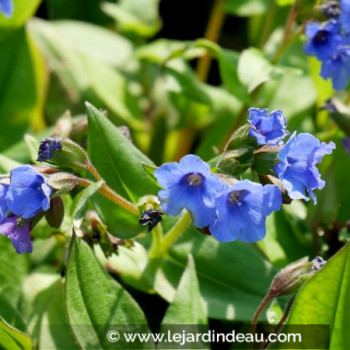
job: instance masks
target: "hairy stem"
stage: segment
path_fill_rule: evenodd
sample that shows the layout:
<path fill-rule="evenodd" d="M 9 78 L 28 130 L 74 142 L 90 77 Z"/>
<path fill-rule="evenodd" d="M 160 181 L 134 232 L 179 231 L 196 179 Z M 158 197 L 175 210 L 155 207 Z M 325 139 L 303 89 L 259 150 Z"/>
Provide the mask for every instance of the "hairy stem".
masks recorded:
<path fill-rule="evenodd" d="M 162 249 L 163 234 L 162 230 L 162 226 L 159 224 L 153 229 L 152 234 L 152 245 L 149 252 L 149 259 L 158 258 L 159 253 Z"/>
<path fill-rule="evenodd" d="M 277 325 L 274 329 L 272 333 L 273 333 L 277 334 L 281 329 L 286 321 L 288 317 L 294 302 L 296 295 L 294 295 L 289 301 L 287 305 L 284 313 L 281 319 Z M 261 346 L 260 350 L 264 350 L 267 349 L 271 342 L 267 341 Z"/>
<path fill-rule="evenodd" d="M 120 207 L 133 214 L 138 216 L 140 213 L 138 207 L 121 196 L 114 191 L 105 183 L 103 183 L 99 189 L 98 192 L 99 193 Z M 81 186 L 86 187 L 90 186 L 93 182 L 89 180 L 81 178 L 77 178 L 77 184 Z"/>
<path fill-rule="evenodd" d="M 258 321 L 259 318 L 262 312 L 268 304 L 273 298 L 270 294 L 267 294 L 262 301 L 258 307 L 254 315 L 250 332 L 251 334 L 255 334 L 256 328 Z M 251 344 L 249 348 L 249 349 L 253 349 L 253 344 Z"/>
<path fill-rule="evenodd" d="M 166 255 L 169 249 L 172 245 L 180 236 L 191 222 L 191 218 L 190 213 L 186 211 L 169 231 L 161 241 L 158 245 L 159 233 L 155 233 L 153 237 L 154 241 L 149 254 L 149 258 L 161 258 Z"/>
<path fill-rule="evenodd" d="M 102 176 L 99 173 L 93 164 L 89 161 L 89 164 L 87 166 L 87 170 L 99 181 L 103 180 Z"/>

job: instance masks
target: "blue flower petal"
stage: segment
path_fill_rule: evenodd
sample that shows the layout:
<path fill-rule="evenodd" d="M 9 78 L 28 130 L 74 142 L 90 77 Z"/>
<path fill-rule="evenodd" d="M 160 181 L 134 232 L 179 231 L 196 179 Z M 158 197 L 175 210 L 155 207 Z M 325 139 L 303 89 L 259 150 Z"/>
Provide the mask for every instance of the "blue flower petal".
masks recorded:
<path fill-rule="evenodd" d="M 0 184 L 0 224 L 5 217 L 8 210 L 7 204 L 5 199 L 8 188 L 8 186 L 3 184 Z"/>
<path fill-rule="evenodd" d="M 335 147 L 334 143 L 332 142 L 328 144 L 321 142 L 311 134 L 303 133 L 297 135 L 294 133 L 290 139 L 280 151 L 279 156 L 280 163 L 274 167 L 275 172 L 288 192 L 289 196 L 293 199 L 302 199 L 309 200 L 306 194 L 306 189 L 316 205 L 316 199 L 313 190 L 323 188 L 325 183 L 322 179 L 316 164 L 320 163 L 324 155 L 330 154 Z"/>
<path fill-rule="evenodd" d="M 17 216 L 11 216 L 4 219 L 0 224 L 0 234 L 8 236 L 11 240 L 14 247 L 19 254 L 32 252 L 33 247 L 32 246 L 30 231 L 30 224 L 28 223 L 20 227 L 17 227 Z"/>
<path fill-rule="evenodd" d="M 193 155 L 187 155 L 182 158 L 179 163 L 168 163 L 164 164 L 155 171 L 155 177 L 164 189 L 159 191 L 158 196 L 161 202 L 161 209 L 169 215 L 175 216 L 180 214 L 183 209 L 187 209 L 190 213 L 195 226 L 201 228 L 209 225 L 215 218 L 215 198 L 225 189 L 225 185 L 220 181 L 218 177 L 211 173 L 208 165 L 197 156 Z"/>
<path fill-rule="evenodd" d="M 179 161 L 179 166 L 184 174 L 188 173 L 193 172 L 201 173 L 204 177 L 210 174 L 210 168 L 207 163 L 203 162 L 203 160 L 199 157 L 195 155 L 190 154 L 181 158 L 180 163 Z"/>
<path fill-rule="evenodd" d="M 210 231 L 215 237 L 221 241 L 232 241 L 238 239 L 247 242 L 254 242 L 263 239 L 266 234 L 266 230 L 265 226 L 266 218 L 273 210 L 279 210 L 282 204 L 281 193 L 278 187 L 271 185 L 263 186 L 260 184 L 254 183 L 248 180 L 243 180 L 226 189 L 224 193 L 216 199 L 217 215 L 216 219 L 210 226 Z"/>
<path fill-rule="evenodd" d="M 183 173 L 180 168 L 178 163 L 174 162 L 170 162 L 172 163 L 166 163 L 154 171 L 154 175 L 160 185 L 160 186 L 165 187 L 169 186 L 169 185 L 177 183 L 179 178 L 183 175 Z"/>
<path fill-rule="evenodd" d="M 48 210 L 50 206 L 50 197 L 52 190 L 47 184 L 47 179 L 41 174 L 28 165 L 15 168 L 11 172 L 11 181 L 6 196 L 7 205 L 11 212 L 26 219 L 32 218 L 42 210 Z"/>
<path fill-rule="evenodd" d="M 267 144 L 272 145 L 276 145 L 280 144 L 285 136 L 289 134 L 286 128 L 286 119 L 280 110 L 276 110 L 268 114 L 268 109 L 250 108 L 249 113 L 248 123 L 250 124 L 249 137 L 256 137 L 258 144 L 262 145 Z"/>
<path fill-rule="evenodd" d="M 0 0 L 0 12 L 1 12 L 7 17 L 11 17 L 13 13 L 14 8 L 12 0 Z"/>

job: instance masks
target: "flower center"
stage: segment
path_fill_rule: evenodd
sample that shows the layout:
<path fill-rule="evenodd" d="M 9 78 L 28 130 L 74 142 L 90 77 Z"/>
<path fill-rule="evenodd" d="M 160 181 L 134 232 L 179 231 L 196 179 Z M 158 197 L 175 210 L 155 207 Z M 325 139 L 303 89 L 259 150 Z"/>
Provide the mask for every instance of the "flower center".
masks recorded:
<path fill-rule="evenodd" d="M 228 196 L 228 200 L 227 200 L 229 204 L 232 204 L 241 205 L 243 195 L 245 191 L 243 190 L 239 190 L 241 191 L 232 191 Z"/>
<path fill-rule="evenodd" d="M 199 173 L 189 173 L 188 175 L 187 173 L 185 180 L 189 186 L 200 186 L 203 182 L 204 178 L 202 177 L 204 176 Z"/>
<path fill-rule="evenodd" d="M 324 43 L 328 40 L 329 32 L 326 30 L 322 30 L 318 31 L 314 38 L 315 43 L 319 44 L 323 44 Z"/>

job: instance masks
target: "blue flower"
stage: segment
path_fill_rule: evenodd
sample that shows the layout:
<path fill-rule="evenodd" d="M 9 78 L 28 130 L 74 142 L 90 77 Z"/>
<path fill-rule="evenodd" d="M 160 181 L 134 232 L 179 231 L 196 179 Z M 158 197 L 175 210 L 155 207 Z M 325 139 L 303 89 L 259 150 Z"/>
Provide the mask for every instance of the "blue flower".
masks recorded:
<path fill-rule="evenodd" d="M 306 189 L 316 205 L 316 197 L 313 191 L 316 189 L 322 189 L 325 185 L 317 168 L 316 164 L 320 163 L 326 154 L 331 154 L 333 149 L 335 148 L 335 144 L 331 142 L 328 144 L 320 141 L 312 135 L 307 133 L 302 133 L 298 135 L 295 132 L 280 151 L 279 156 L 280 163 L 274 167 L 275 172 L 288 192 L 291 199 L 304 199 L 308 201 L 309 199 L 306 194 Z"/>
<path fill-rule="evenodd" d="M 325 79 L 331 78 L 332 80 L 333 88 L 337 90 L 342 90 L 346 88 L 350 78 L 350 46 L 344 46 L 338 48 L 334 53 L 333 51 L 333 56 L 327 60 L 323 62 L 321 72 L 321 76 Z"/>
<path fill-rule="evenodd" d="M 268 114 L 268 109 L 258 108 L 249 108 L 249 115 L 248 122 L 250 125 L 249 136 L 256 137 L 258 144 L 263 145 L 267 144 L 272 145 L 278 145 L 285 136 L 289 134 L 286 128 L 286 119 L 281 110 L 276 110 Z"/>
<path fill-rule="evenodd" d="M 161 202 L 161 209 L 169 215 L 174 216 L 179 215 L 183 209 L 187 209 L 191 214 L 194 225 L 200 228 L 207 226 L 215 219 L 215 198 L 224 190 L 225 186 L 216 176 L 212 174 L 208 165 L 197 156 L 193 155 L 186 155 L 181 159 L 179 163 L 173 162 L 164 164 L 153 173 L 159 183 L 164 189 L 160 191 L 158 195 Z"/>
<path fill-rule="evenodd" d="M 42 140 L 39 147 L 38 157 L 37 161 L 42 162 L 51 159 L 53 156 L 53 152 L 62 149 L 62 146 L 59 138 L 47 138 L 43 140 Z"/>
<path fill-rule="evenodd" d="M 6 202 L 6 199 L 5 199 L 7 192 L 9 186 L 4 184 L 0 184 L 0 223 L 6 216 L 8 209 Z"/>
<path fill-rule="evenodd" d="M 32 252 L 33 247 L 32 246 L 30 231 L 30 223 L 23 223 L 25 224 L 18 223 L 18 216 L 9 216 L 3 220 L 0 224 L 0 234 L 7 236 L 10 238 L 14 247 L 19 254 Z"/>
<path fill-rule="evenodd" d="M 340 46 L 345 44 L 349 41 L 345 36 L 340 34 L 340 26 L 338 21 L 334 20 L 330 20 L 324 25 L 319 23 L 313 22 L 308 22 L 306 27 L 306 31 L 305 33 L 309 41 L 304 45 L 304 50 L 308 55 L 315 56 L 321 61 L 325 60 L 332 57 L 335 50 Z"/>
<path fill-rule="evenodd" d="M 14 8 L 12 0 L 0 0 L 0 12 L 1 12 L 7 17 L 11 17 L 13 12 L 13 8 Z"/>
<path fill-rule="evenodd" d="M 11 212 L 25 219 L 31 218 L 37 214 L 42 210 L 47 211 L 50 207 L 50 196 L 52 192 L 52 188 L 47 183 L 47 178 L 27 164 L 16 168 L 11 171 L 11 175 L 10 184 L 5 197 L 6 203 Z"/>
<path fill-rule="evenodd" d="M 346 34 L 350 34 L 350 1 L 348 0 L 342 0 L 341 3 L 341 14 L 339 18 L 339 21 L 342 27 L 342 29 Z"/>
<path fill-rule="evenodd" d="M 271 185 L 262 186 L 261 184 L 255 183 L 248 180 L 243 180 L 226 189 L 224 193 L 216 199 L 217 216 L 215 221 L 209 227 L 211 234 L 221 241 L 233 241 L 237 239 L 247 242 L 255 242 L 264 238 L 266 234 L 266 226 L 265 228 L 266 217 L 271 214 L 273 210 L 279 210 L 282 204 L 282 195 L 280 190 L 277 186 Z"/>

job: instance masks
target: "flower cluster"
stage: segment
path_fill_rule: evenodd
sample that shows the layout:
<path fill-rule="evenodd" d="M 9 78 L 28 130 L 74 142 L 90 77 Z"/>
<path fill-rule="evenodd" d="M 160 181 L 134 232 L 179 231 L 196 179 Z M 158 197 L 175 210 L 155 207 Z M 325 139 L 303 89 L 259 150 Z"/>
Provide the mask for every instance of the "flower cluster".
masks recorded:
<path fill-rule="evenodd" d="M 299 134 L 293 133 L 285 144 L 283 140 L 289 133 L 286 129 L 286 120 L 281 111 L 273 111 L 270 115 L 266 109 L 250 108 L 248 122 L 249 126 L 248 138 L 256 137 L 257 145 L 253 154 L 273 153 L 272 172 L 278 179 L 280 187 L 273 183 L 263 185 L 246 179 L 240 181 L 230 176 L 212 173 L 209 165 L 194 155 L 186 155 L 178 162 L 166 163 L 154 171 L 154 175 L 158 182 L 163 188 L 158 195 L 161 202 L 161 209 L 169 215 L 175 216 L 180 214 L 183 209 L 187 209 L 191 215 L 195 226 L 199 228 L 208 227 L 211 234 L 221 241 L 232 241 L 237 239 L 247 242 L 253 242 L 263 239 L 266 233 L 265 223 L 267 216 L 281 208 L 282 202 L 282 195 L 281 188 L 287 192 L 290 199 L 300 199 L 309 200 L 308 194 L 316 204 L 314 190 L 323 188 L 325 184 L 316 166 L 326 154 L 330 154 L 335 147 L 333 142 L 327 143 L 321 142 L 311 134 L 303 133 Z M 243 150 L 251 143 L 247 140 L 246 144 L 239 143 Z M 269 159 L 268 156 L 262 159 Z M 220 172 L 220 162 L 218 166 Z"/>
<path fill-rule="evenodd" d="M 1 12 L 7 17 L 11 17 L 13 12 L 13 8 L 14 8 L 12 0 L 0 0 L 0 12 Z"/>
<path fill-rule="evenodd" d="M 47 182 L 47 178 L 37 171 L 32 167 L 28 165 L 24 165 L 16 168 L 11 171 L 9 184 L 0 184 L 0 233 L 9 237 L 18 253 L 32 252 L 32 246 L 30 233 L 31 219 L 42 211 L 47 211 L 50 207 L 50 197 L 53 191 Z"/>
<path fill-rule="evenodd" d="M 345 89 L 350 78 L 350 0 L 341 0 L 341 10 L 339 15 L 329 20 L 325 23 L 309 22 L 306 27 L 306 35 L 308 40 L 304 47 L 304 51 L 309 55 L 316 56 L 318 60 L 322 62 L 321 76 L 325 79 L 331 78 L 334 89 L 339 90 Z"/>
<path fill-rule="evenodd" d="M 219 177 L 211 172 L 209 166 L 196 155 L 187 155 L 182 158 L 179 163 L 174 162 L 165 164 L 156 170 L 154 174 L 159 183 L 164 189 L 158 192 L 162 210 L 169 215 L 179 215 L 183 209 L 187 209 L 191 214 L 195 226 L 199 228 L 209 226 L 210 232 L 218 239 L 224 241 L 231 241 L 238 239 L 243 241 L 252 242 L 262 239 L 265 235 L 265 218 L 274 210 L 279 210 L 282 204 L 281 193 L 277 186 L 269 185 L 264 186 L 247 180 L 239 181 L 231 186 L 221 181 Z"/>

